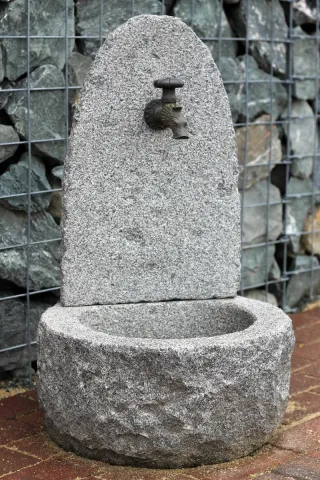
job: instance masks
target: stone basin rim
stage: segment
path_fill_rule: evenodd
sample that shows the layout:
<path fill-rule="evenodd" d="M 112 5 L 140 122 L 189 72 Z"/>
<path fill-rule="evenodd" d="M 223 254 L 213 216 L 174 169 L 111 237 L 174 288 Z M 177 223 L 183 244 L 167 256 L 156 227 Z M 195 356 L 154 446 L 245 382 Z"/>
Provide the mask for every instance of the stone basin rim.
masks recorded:
<path fill-rule="evenodd" d="M 161 302 L 134 304 L 102 305 L 71 307 L 64 307 L 59 303 L 47 310 L 42 317 L 41 324 L 58 335 L 62 335 L 76 341 L 84 342 L 91 346 L 98 346 L 117 349 L 124 348 L 154 350 L 164 349 L 181 350 L 194 350 L 200 348 L 227 348 L 234 347 L 245 348 L 245 341 L 256 341 L 261 342 L 263 338 L 267 339 L 276 335 L 284 335 L 292 324 L 290 318 L 280 309 L 267 303 L 238 296 L 233 298 L 209 300 L 181 300 L 173 302 L 182 306 L 196 306 L 200 304 L 209 303 L 217 306 L 232 306 L 247 314 L 253 318 L 253 323 L 246 328 L 229 333 L 210 336 L 177 337 L 161 338 L 114 335 L 99 331 L 83 324 L 80 318 L 85 312 L 88 316 L 98 310 L 111 309 L 117 310 L 126 308 L 143 310 L 151 306 L 164 305 L 169 302 Z"/>

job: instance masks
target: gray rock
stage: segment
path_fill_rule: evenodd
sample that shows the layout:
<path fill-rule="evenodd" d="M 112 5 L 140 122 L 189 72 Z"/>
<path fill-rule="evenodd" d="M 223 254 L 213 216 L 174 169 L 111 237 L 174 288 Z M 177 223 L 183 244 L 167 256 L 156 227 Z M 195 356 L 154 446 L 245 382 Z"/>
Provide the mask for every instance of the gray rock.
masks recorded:
<path fill-rule="evenodd" d="M 65 36 L 66 0 L 38 0 L 30 2 L 30 35 L 45 36 L 60 36 L 63 38 L 54 38 L 32 39 L 30 42 L 30 67 L 31 71 L 36 67 L 45 64 L 55 65 L 60 71 L 66 62 L 65 43 L 64 34 Z M 10 80 L 15 80 L 27 72 L 27 39 L 0 39 L 0 51 L 3 51 L 5 62 L 4 66 L 5 70 L 5 76 Z M 26 4 L 25 0 L 16 0 L 12 2 L 2 6 L 0 10 L 0 25 L 1 35 L 12 35 L 23 36 L 27 34 L 27 23 Z M 73 36 L 75 32 L 74 27 L 74 7 L 73 0 L 68 0 L 69 9 L 68 12 L 68 35 Z M 74 46 L 74 39 L 69 39 L 68 44 L 70 54 Z"/>
<path fill-rule="evenodd" d="M 6 91 L 8 90 L 12 90 L 13 92 L 14 87 L 14 83 L 10 82 L 6 79 L 0 84 L 0 110 L 4 108 L 7 103 L 8 100 L 11 95 L 11 92 Z"/>
<path fill-rule="evenodd" d="M 291 274 L 286 293 L 286 297 L 287 305 L 290 309 L 300 305 L 314 294 L 320 294 L 320 278 L 319 261 L 315 256 L 301 255 L 295 256 L 295 258 L 289 270 L 296 272 Z M 299 272 L 299 270 L 310 270 L 309 272 Z M 314 270 L 312 274 L 311 269 L 318 269 L 319 270 Z"/>
<path fill-rule="evenodd" d="M 59 189 L 59 191 L 54 191 L 52 194 L 50 205 L 48 210 L 50 214 L 51 214 L 59 224 L 62 214 L 62 194 L 61 181 L 63 173 L 63 166 L 59 166 L 52 169 L 52 174 L 50 180 L 51 185 L 54 190 Z"/>
<path fill-rule="evenodd" d="M 320 192 L 320 140 L 320 128 L 318 124 L 317 129 L 317 154 L 314 158 L 314 167 L 312 177 L 314 184 L 314 191 L 316 192 Z M 316 203 L 319 204 L 320 202 L 320 194 L 316 195 Z"/>
<path fill-rule="evenodd" d="M 77 86 L 82 86 L 92 63 L 92 59 L 81 54 L 77 52 L 73 52 L 69 57 L 68 62 L 68 71 L 69 85 L 74 87 Z M 69 103 L 75 103 L 79 95 L 79 89 L 70 89 L 69 92 Z"/>
<path fill-rule="evenodd" d="M 1 146 L 1 143 L 10 143 L 19 142 L 20 140 L 18 135 L 13 127 L 9 125 L 0 125 L 0 163 L 1 163 L 14 155 L 18 147 L 18 144 L 14 145 L 5 145 Z"/>
<path fill-rule="evenodd" d="M 57 179 L 61 181 L 63 177 L 63 166 L 61 165 L 54 167 L 51 172 L 52 172 L 53 176 Z"/>
<path fill-rule="evenodd" d="M 133 3 L 126 0 L 102 0 L 102 29 L 101 34 L 103 39 L 117 27 L 134 15 L 147 14 L 160 15 L 162 12 L 162 3 L 157 0 L 134 0 L 134 8 L 132 8 Z M 77 34 L 83 36 L 100 36 L 100 32 L 101 0 L 77 0 L 77 17 L 76 26 Z M 85 39 L 81 41 L 84 55 L 94 57 L 100 45 L 100 40 L 94 39 Z"/>
<path fill-rule="evenodd" d="M 268 279 L 274 260 L 275 247 L 274 245 L 254 247 L 254 245 L 250 248 L 245 248 L 242 253 L 242 283 L 243 287 L 252 287 L 261 286 L 265 284 Z"/>
<path fill-rule="evenodd" d="M 317 0 L 294 0 L 293 5 L 293 17 L 294 23 L 298 25 L 311 24 L 315 24 L 320 17 L 320 13 L 317 8 Z"/>
<path fill-rule="evenodd" d="M 320 206 L 318 205 L 309 211 L 304 224 L 303 229 L 306 233 L 302 235 L 301 242 L 301 248 L 304 252 L 309 254 L 314 255 L 320 256 L 320 237 L 319 233 L 320 229 Z"/>
<path fill-rule="evenodd" d="M 289 245 L 292 252 L 296 254 L 299 253 L 300 249 L 300 231 L 297 225 L 296 218 L 291 214 L 292 210 L 290 206 L 288 206 L 287 211 L 286 217 L 286 221 L 284 225 L 284 233 L 289 239 Z"/>
<path fill-rule="evenodd" d="M 238 119 L 239 115 L 241 111 L 241 97 L 243 90 L 244 86 L 241 82 L 243 79 L 242 71 L 238 59 L 230 57 L 222 57 L 219 63 L 219 67 L 226 91 L 227 92 L 231 110 L 233 122 L 236 123 Z"/>
<path fill-rule="evenodd" d="M 309 179 L 302 180 L 297 178 L 291 177 L 288 184 L 287 189 L 287 195 L 289 196 L 290 202 L 289 214 L 293 216 L 295 220 L 296 227 L 299 232 L 303 231 L 303 226 L 309 210 L 312 206 L 312 181 Z M 301 194 L 311 194 L 305 196 Z M 294 230 L 292 233 L 294 234 Z"/>
<path fill-rule="evenodd" d="M 284 129 L 287 136 L 288 134 L 292 152 L 295 158 L 293 158 L 292 163 L 291 172 L 293 176 L 304 179 L 310 177 L 313 167 L 313 158 L 317 148 L 316 127 L 315 117 L 313 111 L 307 101 L 297 100 L 292 102 L 290 122 L 290 131 L 287 124 L 284 124 Z M 281 117 L 286 118 L 289 112 L 286 110 Z"/>
<path fill-rule="evenodd" d="M 44 242 L 42 243 L 30 246 L 29 255 L 29 268 L 30 290 L 37 290 L 59 286 L 59 241 L 45 242 L 45 240 L 50 240 L 59 238 L 60 234 L 58 226 L 49 213 L 41 212 L 31 215 L 30 228 L 30 242 Z M 0 205 L 0 248 L 11 247 L 1 252 L 0 259 L 0 278 L 10 281 L 21 287 L 26 287 L 26 281 L 27 255 L 26 248 L 20 247 L 13 248 L 15 245 L 27 245 L 27 227 L 28 223 L 27 214 L 24 212 L 8 210 Z"/>
<path fill-rule="evenodd" d="M 51 199 L 50 205 L 48 211 L 55 219 L 58 223 L 60 221 L 62 214 L 62 192 L 60 191 L 56 191 L 58 192 L 53 192 Z"/>
<path fill-rule="evenodd" d="M 280 192 L 274 185 L 268 185 L 268 180 L 263 180 L 244 192 L 243 231 L 242 240 L 244 245 L 260 243 L 268 240 L 273 241 L 278 238 L 282 231 L 282 204 Z M 269 212 L 267 221 L 267 208 Z"/>
<path fill-rule="evenodd" d="M 26 343 L 26 315 L 27 311 L 25 302 L 18 298 L 5 300 L 3 299 L 13 294 L 10 292 L 0 292 L 0 349 L 16 346 Z M 17 370 L 21 370 L 28 366 L 29 362 L 28 351 L 27 347 L 7 351 L 0 354 L 0 372 L 12 371 L 15 374 Z M 30 325 L 30 338 L 32 342 L 36 340 L 37 327 L 42 314 L 50 305 L 41 301 L 35 301 L 31 299 L 30 304 L 30 311 L 29 315 Z M 31 345 L 31 361 L 35 361 L 37 354 L 35 345 Z"/>
<path fill-rule="evenodd" d="M 70 140 L 69 156 L 65 166 L 62 278 L 62 301 L 64 306 L 234 296 L 238 288 L 240 264 L 240 217 L 237 184 L 238 171 L 235 139 L 227 97 L 221 78 L 208 49 L 184 23 L 173 17 L 149 15 L 133 18 L 114 32 L 99 52 L 84 85 Z M 189 140 L 176 141 L 169 129 L 159 131 L 151 130 L 145 123 L 143 116 L 145 106 L 151 98 L 160 97 L 161 92 L 153 88 L 153 81 L 163 75 L 182 77 L 186 84 L 178 93 L 188 122 Z M 179 40 L 172 49 L 173 38 Z"/>
<path fill-rule="evenodd" d="M 28 153 L 24 153 L 17 164 L 10 165 L 8 169 L 0 178 L 0 196 L 11 195 L 18 195 L 25 192 L 28 192 L 29 170 Z M 34 192 L 48 190 L 51 188 L 46 176 L 46 172 L 45 167 L 41 159 L 31 154 L 30 164 L 31 176 L 31 191 Z M 28 195 L 23 196 L 19 196 L 0 199 L 0 203 L 1 203 L 8 208 L 16 210 L 23 210 L 28 213 Z M 40 194 L 31 194 L 30 211 L 35 212 L 48 209 L 51 197 L 51 194 L 42 193 Z"/>
<path fill-rule="evenodd" d="M 318 71 L 318 67 L 320 60 L 320 56 L 316 39 L 312 38 L 303 31 L 300 27 L 296 27 L 293 32 L 294 35 L 302 36 L 304 38 L 295 38 L 293 46 L 293 74 L 296 76 L 314 77 L 314 79 L 294 79 L 293 94 L 296 98 L 303 100 L 314 99 L 316 96 L 318 83 L 317 79 Z"/>
<path fill-rule="evenodd" d="M 175 16 L 179 18 L 190 26 L 200 38 L 222 37 L 222 42 L 220 44 L 220 52 L 219 49 L 219 44 L 218 40 L 212 41 L 206 40 L 205 43 L 211 51 L 213 58 L 217 61 L 219 57 L 235 57 L 236 51 L 236 41 L 223 40 L 223 38 L 232 38 L 233 34 L 223 9 L 222 3 L 218 0 L 195 0 L 191 2 L 187 0 L 177 0 L 174 10 Z"/>
<path fill-rule="evenodd" d="M 249 290 L 244 293 L 245 297 L 250 299 L 265 302 L 271 304 L 277 307 L 278 303 L 276 297 L 272 294 L 264 290 L 252 289 L 254 290 Z"/>
<path fill-rule="evenodd" d="M 261 70 L 253 57 L 249 55 L 245 55 L 238 58 L 226 57 L 222 57 L 219 63 L 219 67 L 228 95 L 233 119 L 235 123 L 238 119 L 245 122 L 246 120 L 251 121 L 255 119 L 260 115 L 264 113 L 270 114 L 274 120 L 278 118 L 286 106 L 288 101 L 288 95 L 285 88 L 279 79 L 268 74 Z M 246 76 L 249 83 L 248 92 L 246 86 Z"/>
<path fill-rule="evenodd" d="M 276 125 L 273 125 L 269 115 L 263 115 L 257 119 L 254 123 L 236 130 L 236 138 L 238 149 L 238 158 L 240 171 L 238 185 L 240 190 L 250 188 L 256 183 L 268 177 L 275 165 L 281 161 L 282 155 L 281 141 L 278 137 L 278 131 Z"/>
<path fill-rule="evenodd" d="M 65 100 L 65 95 L 63 90 L 53 91 L 35 91 L 31 92 L 31 105 L 30 110 L 31 132 L 31 140 L 37 140 L 64 138 L 66 134 L 65 127 L 65 117 L 66 113 Z M 24 138 L 28 138 L 27 97 L 25 92 L 16 92 L 11 95 L 5 108 L 8 114 L 13 122 L 18 133 Z M 30 88 L 51 88 L 64 86 L 65 81 L 62 73 L 54 65 L 44 65 L 33 71 L 30 75 Z M 52 141 L 32 144 L 35 153 L 49 157 L 49 162 L 63 162 L 65 157 L 65 141 Z M 16 88 L 25 88 L 27 85 L 27 79 L 26 78 L 16 83 Z"/>
<path fill-rule="evenodd" d="M 3 53 L 1 47 L 0 50 L 0 84 L 3 80 L 5 75 L 4 62 Z"/>
<path fill-rule="evenodd" d="M 247 92 L 245 81 L 242 90 L 240 111 L 244 122 L 247 117 L 249 122 L 261 114 L 266 113 L 271 115 L 275 121 L 287 106 L 288 100 L 288 95 L 286 90 L 279 79 L 268 74 L 259 68 L 258 64 L 252 56 L 248 55 L 239 57 L 240 65 L 242 72 L 243 82 L 246 76 L 249 83 Z"/>
<path fill-rule="evenodd" d="M 210 300 L 67 308 L 56 305 L 44 314 L 39 325 L 39 373 L 38 392 L 49 435 L 62 447 L 82 455 L 112 463 L 149 467 L 174 468 L 228 461 L 248 454 L 267 442 L 283 418 L 289 394 L 290 358 L 294 341 L 290 319 L 279 309 L 266 303 L 238 297 L 227 300 Z"/>
<path fill-rule="evenodd" d="M 258 39 L 270 39 L 273 35 L 273 38 L 286 40 L 288 36 L 288 31 L 283 10 L 278 0 L 268 1 L 254 0 L 250 0 L 249 11 L 249 18 L 247 18 L 247 4 L 248 0 L 243 0 L 229 11 L 229 17 L 233 28 L 240 38 L 245 38 L 248 36 L 253 39 L 249 44 L 249 49 L 261 68 L 269 74 L 272 66 L 274 75 L 284 77 L 286 73 L 286 48 L 285 43 L 277 42 L 263 41 Z"/>
<path fill-rule="evenodd" d="M 276 260 L 275 259 L 271 266 L 269 273 L 269 280 L 280 280 L 281 276 L 281 271 L 279 266 Z"/>

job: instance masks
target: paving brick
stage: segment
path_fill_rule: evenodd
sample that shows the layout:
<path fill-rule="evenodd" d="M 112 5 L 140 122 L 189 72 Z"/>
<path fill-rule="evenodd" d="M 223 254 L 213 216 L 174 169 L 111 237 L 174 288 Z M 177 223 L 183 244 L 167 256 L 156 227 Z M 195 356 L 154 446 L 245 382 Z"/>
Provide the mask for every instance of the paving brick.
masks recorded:
<path fill-rule="evenodd" d="M 26 391 L 22 393 L 21 392 L 21 396 L 31 399 L 37 402 L 38 404 L 38 400 L 37 393 L 36 389 L 32 389 L 27 391 Z"/>
<path fill-rule="evenodd" d="M 272 473 L 267 473 L 265 474 L 256 478 L 259 480 L 298 480 L 291 477 L 287 477 L 289 476 L 284 477 L 284 476 Z"/>
<path fill-rule="evenodd" d="M 8 450 L 4 448 L 0 447 L 0 476 L 6 474 L 17 471 L 19 469 L 33 465 L 39 461 L 36 458 Z"/>
<path fill-rule="evenodd" d="M 313 362 L 299 371 L 299 373 L 320 378 L 320 359 L 314 362 Z M 319 355 L 320 357 L 320 353 L 319 351 Z"/>
<path fill-rule="evenodd" d="M 304 328 L 317 323 L 320 322 L 320 309 L 316 309 L 312 311 L 298 313 L 296 314 L 290 315 L 295 333 L 299 330 L 299 329 Z"/>
<path fill-rule="evenodd" d="M 8 419 L 12 419 L 19 415 L 26 414 L 33 411 L 37 409 L 37 403 L 33 399 L 20 395 L 17 395 L 0 400 L 0 422 Z"/>
<path fill-rule="evenodd" d="M 308 456 L 313 457 L 320 458 L 320 449 L 319 449 L 308 453 Z M 320 443 L 320 440 L 319 441 Z"/>
<path fill-rule="evenodd" d="M 291 375 L 290 391 L 290 395 L 292 396 L 305 391 L 315 388 L 320 385 L 320 379 L 319 381 L 316 377 L 308 376 L 304 375 L 300 373 L 296 373 Z"/>
<path fill-rule="evenodd" d="M 320 342 L 318 342 L 313 344 L 309 345 L 301 343 L 296 343 L 293 353 L 293 356 L 297 358 L 302 358 L 306 360 L 314 361 L 319 359 L 320 346 Z"/>
<path fill-rule="evenodd" d="M 120 467 L 114 466 L 107 466 L 103 467 L 95 473 L 98 478 L 102 480 L 192 480 L 189 476 L 185 475 L 182 470 L 160 470 L 141 468 Z"/>
<path fill-rule="evenodd" d="M 62 449 L 61 449 L 54 443 L 50 440 L 46 433 L 41 433 L 41 434 L 30 437 L 20 440 L 12 442 L 6 445 L 6 448 L 23 453 L 34 456 L 40 460 L 45 460 L 55 455 L 63 453 Z"/>
<path fill-rule="evenodd" d="M 307 326 L 307 327 L 299 329 L 295 332 L 296 342 L 299 343 L 312 344 L 320 341 L 320 322 L 316 323 L 317 324 Z"/>
<path fill-rule="evenodd" d="M 318 417 L 291 428 L 281 429 L 279 433 L 274 437 L 271 443 L 277 447 L 293 451 L 299 453 L 307 453 L 319 449 L 320 451 L 320 417 Z"/>
<path fill-rule="evenodd" d="M 300 480 L 320 480 L 320 459 L 314 457 L 306 456 L 301 456 L 283 465 L 279 466 L 271 472 L 282 475 L 285 477 L 291 476 L 295 479 Z"/>
<path fill-rule="evenodd" d="M 15 420 L 9 420 L 0 423 L 0 446 L 6 445 L 10 442 L 28 437 L 36 434 L 37 430 L 33 426 L 19 422 Z"/>
<path fill-rule="evenodd" d="M 286 411 L 283 423 L 286 425 L 294 421 L 300 420 L 310 414 L 320 412 L 320 408 L 319 395 L 315 393 L 309 392 L 298 394 L 289 400 L 287 411 Z"/>
<path fill-rule="evenodd" d="M 311 317 L 318 321 L 320 321 L 320 307 L 317 307 L 312 309 L 306 310 L 303 312 L 300 313 L 303 315 L 308 315 L 308 317 Z"/>
<path fill-rule="evenodd" d="M 95 462 L 86 461 L 80 460 L 82 459 L 76 460 L 62 455 L 36 464 L 12 474 L 6 476 L 4 480 L 73 480 L 80 479 L 82 480 L 87 477 L 94 477 L 94 469 L 96 469 Z M 94 467 L 89 464 L 93 463 Z"/>
<path fill-rule="evenodd" d="M 311 360 L 305 359 L 294 356 L 292 356 L 291 361 L 291 372 L 293 373 L 299 371 L 299 372 L 303 369 L 311 365 L 314 362 Z"/>
<path fill-rule="evenodd" d="M 37 411 L 29 413 L 29 414 L 17 417 L 17 418 L 20 422 L 27 423 L 31 425 L 33 425 L 39 428 L 43 428 L 44 424 L 44 413 L 38 410 Z"/>
<path fill-rule="evenodd" d="M 289 459 L 294 458 L 296 454 L 292 452 L 280 449 L 267 445 L 258 451 L 253 455 L 231 462 L 215 465 L 181 470 L 181 473 L 190 477 L 193 479 L 202 480 L 211 480 L 215 479 L 224 480 L 239 480 L 252 478 L 249 476 L 261 474 L 279 465 L 286 463 Z M 179 477 L 174 479 L 175 480 L 179 480 Z"/>

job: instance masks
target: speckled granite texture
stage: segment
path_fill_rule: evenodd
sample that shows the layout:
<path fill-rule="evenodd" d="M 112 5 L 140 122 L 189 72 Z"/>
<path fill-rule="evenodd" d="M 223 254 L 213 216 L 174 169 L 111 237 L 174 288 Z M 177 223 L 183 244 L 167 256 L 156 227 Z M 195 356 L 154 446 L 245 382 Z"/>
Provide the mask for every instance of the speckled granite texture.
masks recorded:
<path fill-rule="evenodd" d="M 67 306 L 125 303 L 174 299 L 194 299 L 236 296 L 240 272 L 240 215 L 237 182 L 238 171 L 235 138 L 227 96 L 218 70 L 208 49 L 184 23 L 175 17 L 142 15 L 133 18 L 113 32 L 98 53 L 83 88 L 70 139 L 69 157 L 66 162 L 64 182 L 62 281 L 62 305 Z M 145 106 L 152 98 L 161 96 L 161 92 L 153 86 L 154 79 L 173 76 L 183 79 L 186 85 L 176 92 L 188 122 L 189 140 L 173 140 L 171 130 L 153 131 L 146 126 L 143 115 Z"/>
<path fill-rule="evenodd" d="M 39 398 L 45 413 L 46 423 L 50 436 L 64 448 L 89 457 L 117 464 L 173 468 L 226 461 L 248 454 L 266 442 L 282 419 L 288 401 L 290 370 L 290 360 L 293 343 L 291 320 L 280 309 L 265 303 L 237 297 L 233 299 L 171 302 L 109 306 L 65 307 L 58 305 L 51 308 L 43 315 L 39 330 Z"/>
<path fill-rule="evenodd" d="M 240 266 L 240 210 L 237 186 L 237 163 L 235 141 L 228 101 L 219 73 L 207 49 L 187 25 L 173 17 L 136 16 L 115 31 L 99 51 L 83 90 L 70 141 L 70 154 L 65 168 L 64 187 L 62 293 L 61 303 L 47 310 L 39 325 L 39 395 L 50 437 L 64 448 L 85 456 L 114 464 L 162 468 L 177 468 L 227 461 L 249 454 L 268 441 L 282 419 L 288 400 L 291 354 L 294 341 L 290 319 L 279 309 L 268 304 L 236 296 Z M 146 102 L 162 93 L 153 88 L 153 80 L 169 76 L 181 77 L 186 83 L 178 94 L 188 122 L 189 139 L 174 140 L 170 130 L 152 131 L 145 124 L 143 114 Z"/>

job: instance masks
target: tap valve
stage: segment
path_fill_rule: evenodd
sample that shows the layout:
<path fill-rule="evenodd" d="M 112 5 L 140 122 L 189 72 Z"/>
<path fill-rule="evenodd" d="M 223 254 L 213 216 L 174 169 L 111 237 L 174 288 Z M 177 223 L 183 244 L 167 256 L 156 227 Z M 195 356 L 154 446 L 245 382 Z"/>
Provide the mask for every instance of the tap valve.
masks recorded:
<path fill-rule="evenodd" d="M 177 99 L 176 98 L 175 92 L 175 88 L 181 88 L 184 86 L 184 82 L 178 79 L 174 78 L 164 78 L 166 79 L 162 79 L 156 80 L 154 82 L 154 87 L 157 88 L 162 88 L 163 90 L 162 94 L 162 98 L 161 100 L 163 104 L 168 103 L 176 103 Z"/>
<path fill-rule="evenodd" d="M 147 105 L 144 112 L 144 117 L 147 124 L 151 129 L 160 130 L 170 127 L 173 133 L 173 138 L 178 139 L 185 139 L 189 138 L 187 130 L 187 122 L 182 113 L 182 107 L 176 105 L 177 101 L 175 91 L 176 88 L 181 88 L 185 85 L 181 80 L 174 78 L 165 78 L 154 81 L 154 88 L 163 88 L 162 97 L 163 98 L 151 100 Z"/>

